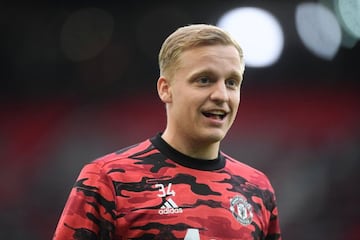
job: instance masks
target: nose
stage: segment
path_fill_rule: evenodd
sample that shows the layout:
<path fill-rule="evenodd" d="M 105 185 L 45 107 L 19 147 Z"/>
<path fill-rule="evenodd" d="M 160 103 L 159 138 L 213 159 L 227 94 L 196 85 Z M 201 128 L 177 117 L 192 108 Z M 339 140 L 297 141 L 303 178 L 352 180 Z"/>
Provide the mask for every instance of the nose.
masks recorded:
<path fill-rule="evenodd" d="M 224 82 L 222 81 L 220 81 L 215 84 L 212 92 L 210 96 L 210 99 L 217 102 L 225 102 L 229 100 L 229 95 L 228 90 Z"/>

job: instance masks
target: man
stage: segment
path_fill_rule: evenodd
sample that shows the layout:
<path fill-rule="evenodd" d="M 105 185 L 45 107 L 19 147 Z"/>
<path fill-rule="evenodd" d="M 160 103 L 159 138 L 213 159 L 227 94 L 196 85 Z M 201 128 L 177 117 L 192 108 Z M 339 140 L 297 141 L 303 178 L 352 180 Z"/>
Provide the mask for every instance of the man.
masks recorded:
<path fill-rule="evenodd" d="M 278 214 L 274 191 L 267 177 L 259 171 L 240 162 L 220 151 L 220 142 L 225 136 L 235 119 L 240 101 L 240 89 L 243 78 L 244 64 L 242 49 L 227 33 L 215 26 L 203 24 L 195 24 L 179 28 L 165 40 L 159 54 L 160 76 L 157 83 L 158 96 L 166 104 L 167 122 L 165 130 L 153 137 L 135 145 L 107 155 L 84 166 L 71 192 L 55 232 L 54 239 L 200 239 L 281 239 Z"/>

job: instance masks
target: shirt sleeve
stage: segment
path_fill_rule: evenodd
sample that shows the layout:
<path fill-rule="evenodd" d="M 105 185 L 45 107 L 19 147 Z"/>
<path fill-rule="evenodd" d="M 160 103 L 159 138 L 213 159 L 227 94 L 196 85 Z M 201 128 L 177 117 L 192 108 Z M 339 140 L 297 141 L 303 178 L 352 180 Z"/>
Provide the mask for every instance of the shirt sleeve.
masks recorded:
<path fill-rule="evenodd" d="M 273 188 L 269 182 L 270 187 L 269 188 L 271 189 L 272 193 L 269 198 L 269 202 L 267 205 L 268 209 L 270 213 L 269 225 L 268 226 L 266 240 L 280 240 L 282 239 L 280 225 L 278 210 L 278 209 L 275 192 Z"/>
<path fill-rule="evenodd" d="M 81 171 L 71 191 L 59 221 L 52 240 L 67 240 L 72 239 L 76 240 L 81 239 L 112 239 L 114 233 L 116 216 L 115 209 L 115 197 L 112 182 L 108 177 L 99 163 L 93 161 L 92 163 L 85 165 Z"/>

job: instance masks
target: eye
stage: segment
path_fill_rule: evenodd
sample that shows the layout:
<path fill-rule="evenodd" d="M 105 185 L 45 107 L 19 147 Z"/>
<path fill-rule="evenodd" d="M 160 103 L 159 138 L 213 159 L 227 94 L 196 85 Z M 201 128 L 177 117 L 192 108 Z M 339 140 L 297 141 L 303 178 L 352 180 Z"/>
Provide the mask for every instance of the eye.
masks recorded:
<path fill-rule="evenodd" d="M 206 76 L 201 76 L 203 77 L 199 77 L 197 80 L 198 83 L 202 85 L 206 85 L 210 83 L 211 82 L 210 78 Z"/>
<path fill-rule="evenodd" d="M 235 79 L 227 79 L 225 83 L 227 87 L 232 88 L 237 88 L 239 85 L 239 81 L 238 81 Z"/>

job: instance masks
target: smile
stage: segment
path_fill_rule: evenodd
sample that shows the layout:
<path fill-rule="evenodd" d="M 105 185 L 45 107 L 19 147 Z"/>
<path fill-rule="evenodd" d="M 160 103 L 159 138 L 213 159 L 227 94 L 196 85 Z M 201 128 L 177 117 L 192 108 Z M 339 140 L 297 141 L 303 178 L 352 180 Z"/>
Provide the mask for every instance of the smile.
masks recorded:
<path fill-rule="evenodd" d="M 217 110 L 215 111 L 211 111 L 203 112 L 203 114 L 205 117 L 215 119 L 222 120 L 226 117 L 227 113 L 223 111 Z"/>

